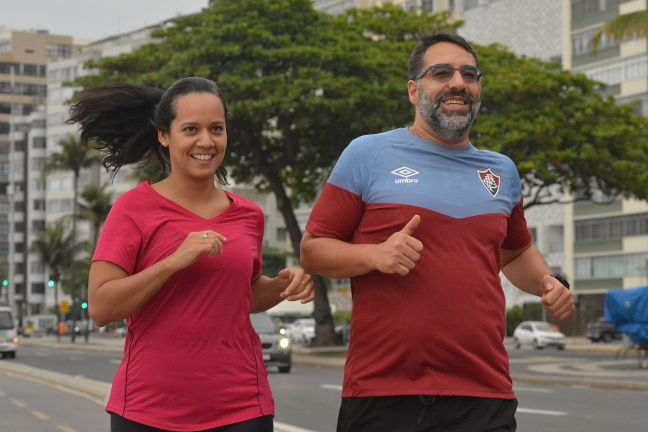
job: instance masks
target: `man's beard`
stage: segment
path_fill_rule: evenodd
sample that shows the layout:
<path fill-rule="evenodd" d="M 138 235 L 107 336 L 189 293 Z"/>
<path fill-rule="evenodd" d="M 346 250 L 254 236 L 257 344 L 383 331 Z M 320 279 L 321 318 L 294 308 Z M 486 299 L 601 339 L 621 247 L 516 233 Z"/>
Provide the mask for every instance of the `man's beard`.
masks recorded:
<path fill-rule="evenodd" d="M 449 91 L 438 95 L 433 101 L 419 86 L 418 91 L 419 96 L 418 101 L 418 108 L 421 115 L 430 128 L 443 138 L 451 142 L 457 141 L 466 135 L 475 119 L 480 107 L 480 100 L 476 100 L 463 91 Z M 459 112 L 444 112 L 441 107 L 441 100 L 451 96 L 462 96 L 469 106 L 469 110 L 467 113 Z"/>

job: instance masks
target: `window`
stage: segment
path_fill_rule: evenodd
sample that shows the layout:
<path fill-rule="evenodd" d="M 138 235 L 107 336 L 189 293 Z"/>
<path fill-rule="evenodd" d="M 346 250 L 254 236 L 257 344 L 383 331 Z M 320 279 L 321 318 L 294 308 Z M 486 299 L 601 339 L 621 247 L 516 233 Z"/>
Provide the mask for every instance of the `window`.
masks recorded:
<path fill-rule="evenodd" d="M 31 171 L 39 171 L 43 170 L 44 166 L 45 166 L 46 160 L 45 158 L 35 157 L 31 159 Z"/>
<path fill-rule="evenodd" d="M 43 263 L 39 260 L 34 260 L 36 261 L 30 261 L 30 274 L 38 275 L 39 274 L 43 274 L 45 270 Z"/>
<path fill-rule="evenodd" d="M 45 231 L 46 227 L 45 221 L 43 220 L 33 220 L 32 223 L 32 230 L 35 231 Z"/>
<path fill-rule="evenodd" d="M 538 240 L 537 233 L 537 228 L 535 227 L 529 227 L 529 232 L 532 238 L 532 243 L 535 245 L 537 245 L 537 238 Z"/>
<path fill-rule="evenodd" d="M 34 294 L 44 294 L 45 292 L 45 284 L 41 282 L 39 283 L 32 283 L 31 286 L 31 292 Z"/>
<path fill-rule="evenodd" d="M 576 279 L 582 280 L 633 277 L 640 277 L 645 276 L 648 257 L 648 253 L 639 253 L 637 254 L 616 255 L 576 258 L 575 265 Z"/>
<path fill-rule="evenodd" d="M 36 199 L 34 200 L 33 201 L 33 210 L 38 211 L 43 211 L 46 209 L 45 204 L 45 200 L 43 199 Z"/>
<path fill-rule="evenodd" d="M 584 55 L 591 54 L 592 51 L 591 42 L 595 34 L 599 29 L 597 28 L 578 33 L 572 35 L 572 54 L 574 57 Z M 598 48 L 600 50 L 617 46 L 617 42 L 612 38 L 604 34 L 600 41 L 600 44 Z"/>
<path fill-rule="evenodd" d="M 552 225 L 547 228 L 547 252 L 563 252 L 564 250 L 563 225 Z"/>
<path fill-rule="evenodd" d="M 648 55 L 645 54 L 624 59 L 616 59 L 612 62 L 593 68 L 582 71 L 590 78 L 599 81 L 609 85 L 615 85 L 627 81 L 643 78 L 648 76 Z"/>
<path fill-rule="evenodd" d="M 600 12 L 616 9 L 618 8 L 619 0 L 572 0 L 571 5 L 572 19 L 576 20 L 594 15 Z"/>
<path fill-rule="evenodd" d="M 62 58 L 70 58 L 72 55 L 72 49 L 71 45 L 57 44 L 48 44 L 46 47 L 46 53 L 47 57 L 51 59 Z"/>
<path fill-rule="evenodd" d="M 286 228 L 277 228 L 276 231 L 276 240 L 279 242 L 285 242 L 287 238 L 287 232 Z"/>
<path fill-rule="evenodd" d="M 579 242 L 612 240 L 619 240 L 624 237 L 648 235 L 648 213 L 639 213 L 639 214 L 619 216 L 615 217 L 586 220 L 575 222 L 575 241 Z"/>
<path fill-rule="evenodd" d="M 46 148 L 46 138 L 44 137 L 34 137 L 32 143 L 32 148 L 37 149 L 42 149 Z"/>

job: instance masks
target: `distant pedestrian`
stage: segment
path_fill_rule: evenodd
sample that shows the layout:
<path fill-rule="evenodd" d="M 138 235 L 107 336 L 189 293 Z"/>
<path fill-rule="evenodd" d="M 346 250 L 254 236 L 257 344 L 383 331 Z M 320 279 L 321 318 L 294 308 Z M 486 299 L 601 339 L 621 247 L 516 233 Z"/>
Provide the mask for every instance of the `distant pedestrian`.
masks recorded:
<path fill-rule="evenodd" d="M 106 410 L 111 414 L 111 431 L 192 431 L 263 432 L 272 430 L 274 405 L 263 361 L 260 341 L 251 325 L 248 313 L 264 311 L 285 299 L 311 302 L 314 294 L 310 276 L 300 269 L 288 267 L 272 278 L 261 275 L 264 214 L 256 204 L 223 189 L 227 174 L 222 165 L 227 148 L 227 106 L 219 86 L 207 79 L 194 77 L 178 80 L 166 91 L 123 84 L 91 88 L 82 92 L 71 108 L 71 122 L 80 123 L 82 141 L 106 151 L 104 166 L 115 173 L 121 166 L 157 157 L 171 172 L 165 179 L 154 184 L 143 182 L 121 196 L 114 204 L 101 233 L 90 270 L 88 294 L 90 316 L 98 326 L 128 319 L 124 356 L 115 377 Z"/>
<path fill-rule="evenodd" d="M 302 243 L 301 260 L 305 270 L 335 278 L 351 277 L 353 304 L 349 351 L 346 363 L 338 432 L 499 432 L 516 430 L 515 412 L 517 405 L 508 370 L 508 360 L 503 341 L 505 334 L 505 301 L 499 277 L 500 270 L 520 289 L 541 297 L 546 309 L 558 319 L 565 319 L 574 309 L 572 297 L 532 244 L 524 216 L 520 180 L 514 162 L 501 154 L 476 149 L 469 141 L 469 131 L 480 107 L 482 72 L 472 47 L 460 36 L 440 33 L 423 37 L 410 56 L 408 96 L 416 111 L 413 126 L 358 138 L 350 143 L 339 159 L 310 216 Z"/>

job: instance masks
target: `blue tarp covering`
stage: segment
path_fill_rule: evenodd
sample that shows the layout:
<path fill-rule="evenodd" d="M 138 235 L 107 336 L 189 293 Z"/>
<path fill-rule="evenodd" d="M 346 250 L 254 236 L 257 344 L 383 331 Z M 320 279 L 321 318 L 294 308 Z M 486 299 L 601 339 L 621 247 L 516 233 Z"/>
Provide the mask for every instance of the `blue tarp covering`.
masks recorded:
<path fill-rule="evenodd" d="M 618 330 L 628 336 L 634 344 L 644 345 L 648 344 L 648 286 L 630 289 L 610 291 L 606 294 L 604 312 L 605 319 L 615 324 Z"/>

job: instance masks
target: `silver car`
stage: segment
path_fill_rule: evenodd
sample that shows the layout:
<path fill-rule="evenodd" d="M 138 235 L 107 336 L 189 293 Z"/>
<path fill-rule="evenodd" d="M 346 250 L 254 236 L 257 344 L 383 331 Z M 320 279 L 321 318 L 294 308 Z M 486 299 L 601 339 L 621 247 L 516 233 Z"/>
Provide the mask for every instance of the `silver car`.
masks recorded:
<path fill-rule="evenodd" d="M 515 348 L 519 349 L 524 345 L 532 346 L 536 349 L 542 349 L 548 346 L 552 346 L 556 347 L 560 350 L 564 350 L 566 343 L 566 339 L 564 334 L 552 328 L 551 323 L 540 321 L 524 321 L 519 324 L 514 331 L 513 336 L 513 343 Z"/>
<path fill-rule="evenodd" d="M 281 330 L 267 313 L 264 312 L 250 315 L 252 325 L 259 336 L 261 341 L 264 364 L 267 366 L 277 366 L 279 373 L 289 373 L 292 365 L 292 344 L 289 338 Z"/>

